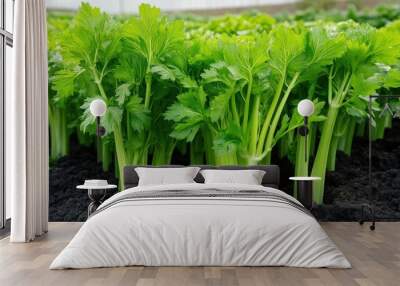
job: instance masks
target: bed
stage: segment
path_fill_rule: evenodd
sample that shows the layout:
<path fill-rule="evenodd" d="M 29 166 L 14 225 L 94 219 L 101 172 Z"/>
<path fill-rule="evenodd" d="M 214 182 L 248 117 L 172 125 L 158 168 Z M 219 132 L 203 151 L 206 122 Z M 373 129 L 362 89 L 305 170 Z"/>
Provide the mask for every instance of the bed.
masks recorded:
<path fill-rule="evenodd" d="M 72 240 L 50 265 L 50 269 L 113 267 L 134 265 L 155 266 L 272 266 L 350 268 L 350 264 L 312 215 L 296 200 L 278 189 L 279 183 L 279 166 L 254 166 L 245 168 L 265 171 L 260 185 L 204 183 L 203 175 L 199 174 L 195 177 L 195 183 L 138 186 L 139 178 L 135 166 L 127 166 L 124 172 L 125 190 L 106 200 L 99 208 L 84 224 Z M 218 169 L 244 169 L 234 166 L 218 167 Z M 217 168 L 209 166 L 198 166 L 203 170 Z M 169 168 L 176 168 L 181 166 L 169 166 Z"/>

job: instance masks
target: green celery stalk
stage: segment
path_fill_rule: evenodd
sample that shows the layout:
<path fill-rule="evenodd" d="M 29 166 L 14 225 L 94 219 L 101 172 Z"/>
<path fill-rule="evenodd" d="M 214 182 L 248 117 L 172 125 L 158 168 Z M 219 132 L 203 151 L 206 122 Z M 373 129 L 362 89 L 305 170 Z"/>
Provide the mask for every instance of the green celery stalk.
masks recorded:
<path fill-rule="evenodd" d="M 385 119 L 385 128 L 392 128 L 392 122 L 393 118 L 391 114 L 386 114 Z"/>
<path fill-rule="evenodd" d="M 318 149 L 312 170 L 312 176 L 321 178 L 321 180 L 315 181 L 313 183 L 314 196 L 314 200 L 317 204 L 321 204 L 323 202 L 324 192 L 325 178 L 328 160 L 330 145 L 335 127 L 339 111 L 346 96 L 350 87 L 351 81 L 351 72 L 346 72 L 341 82 L 340 88 L 336 91 L 333 100 L 332 97 L 333 90 L 329 88 L 329 92 L 328 96 L 329 100 L 329 105 L 327 119 L 324 121 L 320 141 L 318 147 Z M 333 79 L 330 75 L 329 80 L 329 87 L 332 87 L 332 81 Z"/>
<path fill-rule="evenodd" d="M 164 144 L 158 145 L 156 147 L 153 152 L 152 163 L 152 165 L 167 165 L 171 163 L 172 158 L 172 154 L 176 144 L 176 141 L 170 140 L 170 142 L 164 142 Z"/>
<path fill-rule="evenodd" d="M 314 187 L 314 200 L 317 204 L 321 204 L 323 200 L 323 191 L 326 171 L 327 161 L 329 153 L 330 148 L 329 148 L 332 138 L 332 136 L 338 114 L 339 110 L 339 105 L 330 105 L 329 108 L 327 118 L 323 125 L 322 132 L 316 157 L 314 163 L 312 171 L 312 176 L 321 177 L 321 181 L 314 181 L 313 185 Z"/>
<path fill-rule="evenodd" d="M 66 113 L 65 109 L 54 106 L 49 106 L 49 118 L 50 140 L 50 158 L 52 161 L 64 156 L 68 155 L 69 138 L 67 126 Z"/>
<path fill-rule="evenodd" d="M 124 174 L 123 170 L 126 165 L 126 157 L 123 139 L 121 128 L 120 124 L 115 124 L 114 127 L 114 133 L 113 131 L 117 159 L 118 163 L 118 167 L 119 179 L 120 190 L 124 189 Z"/>
<path fill-rule="evenodd" d="M 336 158 L 339 142 L 339 137 L 337 136 L 333 136 L 330 146 L 328 158 L 327 169 L 329 171 L 335 171 L 336 163 Z"/>
<path fill-rule="evenodd" d="M 200 137 L 201 136 L 196 136 L 194 140 L 195 141 L 190 142 L 190 161 L 192 165 L 199 165 L 204 164 L 204 148 L 202 140 Z"/>
<path fill-rule="evenodd" d="M 253 79 L 251 75 L 250 76 L 247 89 L 245 104 L 244 110 L 243 121 L 243 128 L 244 134 L 247 134 L 247 129 L 249 117 L 250 102 L 251 98 L 252 88 Z"/>
<path fill-rule="evenodd" d="M 267 139 L 265 145 L 265 151 L 266 151 L 268 155 L 268 159 L 267 163 L 269 164 L 270 163 L 270 159 L 272 148 L 273 141 L 275 133 L 276 130 L 284 108 L 291 92 L 295 86 L 300 73 L 296 73 L 293 77 L 286 90 L 274 114 L 274 116 L 268 131 Z"/>
<path fill-rule="evenodd" d="M 150 103 L 152 84 L 152 75 L 150 71 L 148 71 L 145 77 L 146 88 L 145 95 L 145 102 L 144 104 L 146 108 L 148 108 L 150 107 Z"/>
<path fill-rule="evenodd" d="M 367 121 L 368 123 L 368 119 L 364 119 L 360 122 L 362 123 L 358 123 L 356 129 L 356 136 L 359 137 L 363 137 L 365 136 Z"/>
<path fill-rule="evenodd" d="M 256 154 L 257 142 L 258 137 L 259 117 L 260 96 L 256 94 L 252 107 L 252 111 L 250 124 L 251 124 L 249 132 L 249 153 L 252 154 Z"/>
<path fill-rule="evenodd" d="M 276 90 L 271 105 L 268 110 L 267 115 L 263 124 L 263 126 L 260 133 L 258 142 L 257 147 L 257 154 L 260 155 L 262 154 L 265 146 L 264 146 L 267 135 L 268 130 L 270 127 L 272 118 L 275 113 L 275 110 L 280 98 L 281 93 L 285 82 L 285 78 L 286 77 L 282 76 L 276 88 Z M 265 163 L 268 163 L 269 159 L 268 161 L 267 158 Z"/>
<path fill-rule="evenodd" d="M 211 132 L 202 127 L 201 133 L 203 137 L 204 142 L 204 146 L 205 152 L 206 162 L 211 165 L 215 165 L 216 163 L 216 158 L 215 153 L 213 149 L 213 142 Z"/>
<path fill-rule="evenodd" d="M 356 124 L 356 122 L 354 118 L 351 118 L 346 131 L 346 135 L 344 136 L 345 140 L 343 148 L 343 151 L 349 156 L 351 156 L 352 146 L 353 141 L 355 132 Z"/>
<path fill-rule="evenodd" d="M 102 141 L 101 145 L 102 157 L 102 169 L 105 171 L 109 171 L 112 160 L 113 154 L 109 142 Z"/>
<path fill-rule="evenodd" d="M 385 118 L 383 117 L 378 116 L 375 120 L 376 124 L 372 131 L 372 139 L 374 140 L 383 139 L 385 130 Z"/>

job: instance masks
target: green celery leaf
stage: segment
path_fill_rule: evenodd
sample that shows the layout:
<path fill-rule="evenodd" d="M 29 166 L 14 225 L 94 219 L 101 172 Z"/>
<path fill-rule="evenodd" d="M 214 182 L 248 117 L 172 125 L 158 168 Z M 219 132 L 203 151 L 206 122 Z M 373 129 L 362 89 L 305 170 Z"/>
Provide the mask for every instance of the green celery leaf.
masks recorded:
<path fill-rule="evenodd" d="M 215 152 L 221 154 L 235 152 L 240 146 L 243 140 L 240 126 L 236 125 L 235 123 L 231 123 L 227 128 L 219 131 L 213 142 L 213 148 Z"/>
<path fill-rule="evenodd" d="M 387 88 L 399 88 L 400 86 L 400 70 L 396 69 L 391 69 L 389 71 L 384 79 L 384 86 Z"/>
<path fill-rule="evenodd" d="M 298 59 L 302 57 L 302 53 L 304 52 L 305 42 L 305 37 L 304 33 L 300 33 L 295 31 L 291 28 L 283 24 L 279 24 L 271 32 L 270 46 L 268 52 L 269 56 L 269 60 L 268 65 L 281 77 L 285 77 L 288 71 L 293 71 L 304 66 L 304 62 L 299 62 Z"/>
<path fill-rule="evenodd" d="M 71 96 L 74 92 L 75 86 L 74 88 L 75 79 L 84 71 L 79 68 L 74 68 L 76 69 L 62 69 L 56 72 L 54 76 L 51 79 L 51 81 L 53 89 L 57 91 L 57 94 L 59 98 L 65 98 Z"/>
<path fill-rule="evenodd" d="M 229 104 L 231 97 L 235 94 L 232 92 L 227 91 L 227 92 L 220 94 L 216 96 L 211 100 L 210 107 L 210 117 L 212 122 L 216 122 L 221 119 L 225 117 L 226 114 L 229 109 Z"/>
<path fill-rule="evenodd" d="M 109 133 L 113 132 L 115 126 L 120 124 L 122 120 L 122 117 L 123 111 L 120 107 L 116 106 L 108 106 L 105 115 L 101 118 L 101 122 L 102 126 L 106 129 L 107 133 Z"/>
<path fill-rule="evenodd" d="M 124 83 L 126 84 L 121 84 L 121 85 L 117 87 L 116 92 L 116 97 L 117 103 L 121 106 L 125 103 L 126 99 L 131 95 L 130 88 L 130 84 Z"/>
<path fill-rule="evenodd" d="M 151 117 L 150 112 L 149 110 L 145 108 L 144 103 L 143 105 L 142 100 L 143 99 L 138 96 L 131 96 L 126 106 L 127 113 L 128 111 L 129 113 L 129 118 L 131 127 L 135 130 L 140 132 L 144 130 L 149 128 L 151 124 Z"/>

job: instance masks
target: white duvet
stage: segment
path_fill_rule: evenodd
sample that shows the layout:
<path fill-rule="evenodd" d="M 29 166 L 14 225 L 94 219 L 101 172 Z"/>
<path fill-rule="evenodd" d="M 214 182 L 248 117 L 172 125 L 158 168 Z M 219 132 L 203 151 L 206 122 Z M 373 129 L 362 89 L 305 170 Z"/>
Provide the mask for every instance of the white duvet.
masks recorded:
<path fill-rule="evenodd" d="M 126 201 L 116 204 L 89 218 L 69 244 L 51 264 L 50 269 L 106 267 L 135 265 L 156 266 L 282 266 L 349 268 L 351 265 L 313 217 L 291 206 L 274 202 L 255 199 L 212 198 L 156 199 L 136 201 Z M 213 188 L 233 190 L 263 190 L 293 198 L 278 190 L 255 185 L 209 184 L 182 184 L 172 185 L 136 187 L 117 194 L 106 201 L 103 205 L 131 192 L 163 190 L 201 190 L 205 188 Z"/>

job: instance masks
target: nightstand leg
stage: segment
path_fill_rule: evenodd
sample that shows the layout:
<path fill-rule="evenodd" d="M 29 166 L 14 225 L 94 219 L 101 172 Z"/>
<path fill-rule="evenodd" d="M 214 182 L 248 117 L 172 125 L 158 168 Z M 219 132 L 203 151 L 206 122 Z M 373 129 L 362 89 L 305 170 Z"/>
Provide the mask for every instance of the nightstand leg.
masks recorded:
<path fill-rule="evenodd" d="M 313 182 L 311 181 L 298 181 L 298 193 L 297 195 L 300 202 L 309 210 L 313 209 L 312 208 L 313 198 Z"/>
<path fill-rule="evenodd" d="M 91 202 L 88 207 L 88 217 L 90 217 L 92 213 L 96 211 L 96 210 L 100 204 L 99 204 L 95 202 Z"/>
<path fill-rule="evenodd" d="M 88 207 L 88 217 L 100 206 L 105 196 L 106 192 L 104 189 L 89 189 L 88 191 L 88 195 L 91 201 L 91 202 Z"/>

